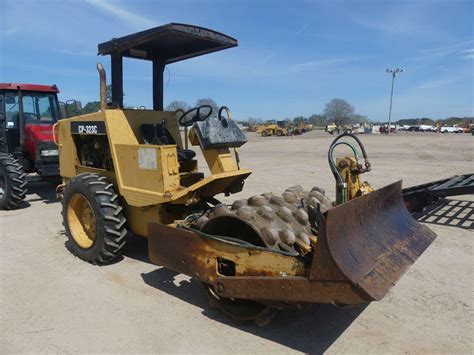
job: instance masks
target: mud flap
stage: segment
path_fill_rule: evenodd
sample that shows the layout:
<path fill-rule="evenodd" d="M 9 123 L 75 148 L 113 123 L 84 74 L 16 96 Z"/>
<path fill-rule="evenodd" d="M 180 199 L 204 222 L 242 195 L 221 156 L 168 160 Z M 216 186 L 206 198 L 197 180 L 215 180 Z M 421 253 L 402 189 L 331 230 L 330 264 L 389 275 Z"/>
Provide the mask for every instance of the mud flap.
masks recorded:
<path fill-rule="evenodd" d="M 390 289 L 433 241 L 436 237 L 435 233 L 415 220 L 406 209 L 402 196 L 401 181 L 400 181 L 331 209 L 327 213 L 324 237 L 327 249 L 333 261 L 344 277 L 367 295 L 369 301 L 382 299 Z"/>

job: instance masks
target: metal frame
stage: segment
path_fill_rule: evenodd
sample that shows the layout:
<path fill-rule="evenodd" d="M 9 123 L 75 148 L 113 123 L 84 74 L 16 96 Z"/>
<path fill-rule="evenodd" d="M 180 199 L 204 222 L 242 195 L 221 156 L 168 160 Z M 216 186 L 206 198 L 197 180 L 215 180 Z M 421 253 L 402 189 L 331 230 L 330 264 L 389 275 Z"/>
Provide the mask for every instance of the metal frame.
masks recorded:
<path fill-rule="evenodd" d="M 23 149 L 24 146 L 25 136 L 25 124 L 23 106 L 23 95 L 22 91 L 18 85 L 18 90 L 19 110 L 19 119 L 20 141 L 20 145 Z"/>
<path fill-rule="evenodd" d="M 153 109 L 163 111 L 163 73 L 166 65 L 210 53 L 237 46 L 239 41 L 231 37 L 215 31 L 201 27 L 175 23 L 164 25 L 119 38 L 114 38 L 98 45 L 98 55 L 111 55 L 112 89 L 112 106 L 123 109 L 123 57 L 152 61 L 153 67 L 152 73 L 153 85 Z"/>
<path fill-rule="evenodd" d="M 456 175 L 449 178 L 410 187 L 403 189 L 403 195 L 407 208 L 411 213 L 424 211 L 422 210 L 434 203 L 441 198 L 451 196 L 470 194 L 474 194 L 474 174 L 467 174 L 463 175 Z"/>
<path fill-rule="evenodd" d="M 474 230 L 474 201 L 461 200 L 457 200 L 442 198 L 428 207 L 427 210 L 412 214 L 420 222 L 432 224 L 457 227 L 469 230 Z"/>

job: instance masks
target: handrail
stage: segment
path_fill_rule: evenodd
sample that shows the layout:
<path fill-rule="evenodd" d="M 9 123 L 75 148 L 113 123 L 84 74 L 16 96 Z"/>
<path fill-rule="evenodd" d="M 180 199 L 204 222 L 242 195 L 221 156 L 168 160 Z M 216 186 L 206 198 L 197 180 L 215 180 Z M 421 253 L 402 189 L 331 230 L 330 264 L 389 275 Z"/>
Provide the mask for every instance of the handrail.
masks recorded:
<path fill-rule="evenodd" d="M 59 122 L 57 122 L 53 125 L 52 129 L 53 143 L 54 141 L 55 145 L 59 147 L 59 145 L 56 135 L 56 128 L 59 124 Z"/>

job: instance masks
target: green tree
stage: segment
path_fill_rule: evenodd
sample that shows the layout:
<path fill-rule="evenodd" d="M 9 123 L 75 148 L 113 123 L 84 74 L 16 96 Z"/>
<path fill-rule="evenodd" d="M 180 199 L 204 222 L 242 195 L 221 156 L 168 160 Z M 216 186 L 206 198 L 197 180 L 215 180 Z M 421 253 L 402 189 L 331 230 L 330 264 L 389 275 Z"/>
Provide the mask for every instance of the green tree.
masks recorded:
<path fill-rule="evenodd" d="M 217 104 L 213 99 L 209 98 L 202 98 L 197 100 L 195 106 L 197 106 L 208 105 L 212 107 L 212 112 L 211 117 L 217 117 L 218 112 L 219 108 Z"/>
<path fill-rule="evenodd" d="M 303 116 L 296 116 L 298 117 L 294 117 L 292 121 L 297 124 L 300 123 L 306 123 L 307 119 Z"/>
<path fill-rule="evenodd" d="M 108 102 L 112 102 L 112 85 L 110 84 L 106 86 L 106 101 Z M 124 94 L 123 96 L 125 96 Z"/>
<path fill-rule="evenodd" d="M 333 122 L 337 125 L 342 125 L 350 123 L 351 117 L 354 113 L 354 109 L 352 105 L 351 105 L 346 101 L 342 99 L 335 98 L 326 104 L 324 112 L 324 115 L 329 122 Z"/>
<path fill-rule="evenodd" d="M 369 120 L 367 116 L 365 116 L 357 114 L 353 114 L 350 118 L 350 122 L 354 124 L 364 124 L 369 122 Z"/>
<path fill-rule="evenodd" d="M 425 125 L 434 125 L 434 121 L 430 118 L 421 118 L 420 120 L 420 124 Z"/>
<path fill-rule="evenodd" d="M 101 110 L 101 105 L 100 101 L 91 101 L 93 102 L 88 102 L 83 108 L 81 112 L 82 115 L 87 114 L 97 112 Z"/>
<path fill-rule="evenodd" d="M 327 120 L 325 116 L 317 114 L 312 114 L 314 115 L 309 116 L 308 121 L 310 123 L 317 127 L 325 127 L 327 124 Z"/>
<path fill-rule="evenodd" d="M 417 125 L 419 124 L 417 119 L 402 119 L 396 122 L 395 123 L 399 125 L 407 125 L 412 126 Z"/>
<path fill-rule="evenodd" d="M 68 106 L 68 112 L 70 117 L 78 115 L 83 115 L 97 112 L 101 110 L 101 105 L 100 101 L 92 101 L 85 104 L 80 112 L 75 112 L 75 110 L 71 109 Z M 106 100 L 109 104 L 112 100 L 112 86 L 110 83 L 106 88 Z M 125 97 L 125 94 L 122 95 Z"/>
<path fill-rule="evenodd" d="M 176 100 L 167 105 L 166 110 L 167 111 L 175 111 L 179 109 L 183 110 L 184 111 L 188 111 L 190 108 L 189 104 L 187 102 L 183 101 Z"/>
<path fill-rule="evenodd" d="M 461 124 L 464 120 L 463 118 L 457 117 L 449 117 L 443 120 L 443 124 L 450 125 L 448 126 L 457 125 Z M 465 120 L 468 121 L 468 119 Z"/>

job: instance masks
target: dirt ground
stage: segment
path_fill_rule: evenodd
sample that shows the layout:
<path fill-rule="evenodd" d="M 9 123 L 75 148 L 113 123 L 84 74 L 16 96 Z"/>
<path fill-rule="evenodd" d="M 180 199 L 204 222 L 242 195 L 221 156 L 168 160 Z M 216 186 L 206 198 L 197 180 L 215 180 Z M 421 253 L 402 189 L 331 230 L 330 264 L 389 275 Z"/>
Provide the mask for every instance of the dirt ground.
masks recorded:
<path fill-rule="evenodd" d="M 254 325 L 236 326 L 216 310 L 211 309 L 199 283 L 147 262 L 146 244 L 136 239 L 126 252 L 124 259 L 112 265 L 100 267 L 90 265 L 71 255 L 64 247 L 65 239 L 61 218 L 61 205 L 55 198 L 54 188 L 44 183 L 33 183 L 23 209 L 0 213 L 1 232 L 0 255 L 0 353 L 28 352 L 107 353 L 311 353 L 474 353 L 474 285 L 473 230 L 427 224 L 439 236 L 383 301 L 352 309 L 337 308 L 330 306 L 313 307 L 309 312 L 280 311 L 271 324 L 263 328 Z M 474 138 L 470 135 L 415 133 L 386 136 L 374 135 L 361 136 L 371 159 L 373 171 L 365 177 L 377 188 L 400 179 L 407 186 L 474 171 Z M 322 186 L 330 197 L 334 198 L 334 183 L 327 164 L 327 149 L 333 137 L 323 132 L 312 132 L 300 137 L 262 138 L 253 133 L 248 134 L 249 142 L 240 149 L 241 166 L 254 170 L 242 193 L 230 197 L 227 201 L 269 191 L 280 192 L 296 183 L 308 188 L 316 185 Z M 455 198 L 474 200 L 470 195 Z"/>

